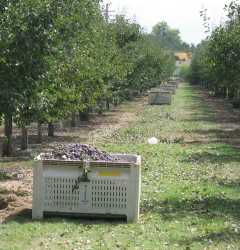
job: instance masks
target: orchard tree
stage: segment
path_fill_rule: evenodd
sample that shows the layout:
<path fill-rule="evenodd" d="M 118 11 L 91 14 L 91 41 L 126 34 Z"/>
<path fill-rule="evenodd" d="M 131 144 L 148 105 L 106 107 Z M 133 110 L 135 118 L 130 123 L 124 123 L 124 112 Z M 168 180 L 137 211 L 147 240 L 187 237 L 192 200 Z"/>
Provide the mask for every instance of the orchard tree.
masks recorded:
<path fill-rule="evenodd" d="M 98 13 L 100 9 L 97 1 L 83 0 L 85 1 L 60 1 L 48 0 L 44 1 L 38 0 L 19 0 L 17 1 L 5 1 L 1 6 L 1 16 L 0 29 L 1 39 L 0 48 L 1 52 L 0 59 L 0 70 L 1 76 L 0 85 L 2 90 L 0 94 L 0 113 L 4 115 L 5 127 L 5 143 L 3 150 L 3 155 L 10 155 L 12 150 L 12 125 L 13 117 L 17 117 L 17 123 L 24 127 L 31 122 L 32 112 L 34 104 L 33 100 L 36 100 L 39 91 L 46 94 L 49 90 L 50 96 L 55 97 L 49 102 L 52 104 L 56 98 L 57 93 L 66 91 L 62 91 L 64 87 L 69 88 L 70 81 L 61 86 L 60 90 L 51 95 L 52 89 L 56 89 L 56 82 L 61 74 L 61 70 L 65 71 L 65 67 L 71 66 L 71 59 L 77 49 L 82 45 L 79 41 L 80 36 L 88 33 L 89 29 L 93 27 L 91 20 Z M 49 70 L 51 75 L 56 74 L 57 77 L 51 82 L 49 80 Z M 84 47 L 87 48 L 87 42 L 91 41 L 90 36 L 84 40 Z M 74 102 L 77 98 L 75 92 L 74 94 Z M 74 93 L 74 86 L 70 92 Z M 52 73 L 52 69 L 57 70 Z M 72 97 L 69 93 L 70 101 Z M 55 106 L 55 110 L 59 107 Z"/>
<path fill-rule="evenodd" d="M 215 95 L 239 99 L 240 95 L 240 88 L 239 83 L 240 73 L 239 75 L 240 55 L 239 43 L 240 35 L 240 6 L 239 1 L 233 1 L 226 7 L 228 20 L 224 23 L 215 28 L 205 41 L 203 41 L 201 45 L 199 45 L 194 54 L 191 67 L 191 76 L 192 82 L 202 84 L 209 88 Z"/>
<path fill-rule="evenodd" d="M 158 85 L 162 81 L 170 76 L 173 72 L 175 61 L 172 54 L 163 50 L 158 40 L 153 36 L 145 34 L 139 25 L 127 19 L 122 16 L 118 16 L 111 26 L 118 50 L 118 59 L 121 63 L 116 65 L 121 73 L 119 79 L 117 80 L 112 79 L 111 84 L 111 89 L 113 94 L 113 98 L 116 103 L 126 99 L 130 99 L 137 94 L 142 92 L 154 85 Z"/>
<path fill-rule="evenodd" d="M 38 79 L 42 78 L 47 68 L 46 56 L 51 52 L 53 40 L 51 35 L 52 31 L 54 13 L 50 6 L 45 2 L 34 0 L 22 0 L 17 1 L 4 1 L 1 5 L 0 33 L 1 37 L 0 48 L 0 72 L 1 76 L 0 85 L 1 89 L 0 96 L 0 112 L 4 115 L 5 135 L 5 139 L 3 149 L 3 155 L 10 155 L 12 152 L 12 124 L 13 118 L 20 109 L 23 112 L 28 109 L 28 105 L 32 97 L 32 92 L 36 92 L 36 88 L 38 88 Z"/>
<path fill-rule="evenodd" d="M 167 23 L 167 22 L 162 21 L 164 22 L 160 22 L 154 26 L 152 30 L 152 34 L 157 37 L 161 44 L 164 48 L 169 49 L 175 51 L 184 50 L 188 51 L 191 50 L 190 46 L 186 43 L 182 41 L 180 36 L 180 32 L 178 29 L 174 29 L 170 27 Z"/>
<path fill-rule="evenodd" d="M 12 152 L 12 126 L 13 120 L 22 130 L 22 149 L 27 149 L 27 126 L 32 122 L 38 122 L 39 134 L 39 141 L 41 141 L 41 123 L 49 123 L 49 136 L 54 136 L 54 122 L 73 116 L 73 124 L 76 112 L 87 113 L 90 108 L 97 106 L 101 112 L 103 102 L 107 102 L 109 107 L 111 102 L 118 103 L 131 97 L 145 90 L 169 77 L 172 73 L 174 68 L 174 62 L 172 54 L 161 47 L 161 43 L 157 42 L 149 35 L 145 34 L 140 26 L 122 16 L 118 16 L 112 22 L 107 23 L 101 12 L 99 1 L 87 0 L 58 1 L 52 0 L 6 0 L 0 4 L 0 33 L 1 37 L 0 46 L 0 71 L 1 75 L 0 86 L 2 90 L 0 94 L 0 115 L 4 117 L 5 129 L 5 136 L 3 154 L 9 156 Z"/>

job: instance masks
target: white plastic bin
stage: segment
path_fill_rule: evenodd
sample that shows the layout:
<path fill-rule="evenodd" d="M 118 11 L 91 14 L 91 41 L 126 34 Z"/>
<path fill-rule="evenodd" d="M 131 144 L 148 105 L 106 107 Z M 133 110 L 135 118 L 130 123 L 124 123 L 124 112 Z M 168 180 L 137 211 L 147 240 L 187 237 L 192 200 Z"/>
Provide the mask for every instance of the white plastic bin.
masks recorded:
<path fill-rule="evenodd" d="M 167 83 L 170 85 L 176 86 L 176 88 L 178 88 L 180 83 L 180 82 L 176 80 L 177 81 L 174 81 L 172 80 Z"/>
<path fill-rule="evenodd" d="M 114 155 L 120 160 L 117 162 L 89 162 L 89 172 L 84 177 L 84 167 L 85 163 L 82 161 L 68 161 L 48 160 L 38 161 L 34 167 L 33 176 L 33 196 L 32 215 L 33 219 L 42 219 L 45 213 L 58 214 L 83 215 L 90 215 L 125 216 L 128 222 L 137 222 L 139 217 L 140 196 L 141 188 L 141 157 L 136 155 L 125 155 L 120 154 Z"/>
<path fill-rule="evenodd" d="M 159 89 L 169 91 L 173 94 L 176 94 L 176 87 L 175 86 L 167 85 L 163 85 L 159 87 L 161 88 Z"/>
<path fill-rule="evenodd" d="M 149 93 L 149 97 L 148 101 L 149 105 L 171 105 L 172 99 L 172 95 L 170 91 L 164 90 L 159 90 L 155 89 L 157 90 L 151 90 Z"/>

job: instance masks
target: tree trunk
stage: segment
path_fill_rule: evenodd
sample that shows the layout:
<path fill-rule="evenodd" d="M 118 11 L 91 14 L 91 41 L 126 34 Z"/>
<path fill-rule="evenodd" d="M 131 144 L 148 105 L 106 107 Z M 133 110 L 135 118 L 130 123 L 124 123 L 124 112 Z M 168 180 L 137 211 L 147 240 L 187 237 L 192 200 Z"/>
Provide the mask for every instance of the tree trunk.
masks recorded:
<path fill-rule="evenodd" d="M 62 131 L 64 128 L 64 121 L 62 120 L 60 121 L 59 122 L 59 126 Z"/>
<path fill-rule="evenodd" d="M 104 107 L 105 109 L 104 105 L 105 106 L 104 100 L 100 99 L 99 99 L 97 103 L 97 111 L 98 115 L 102 115 L 104 111 Z"/>
<path fill-rule="evenodd" d="M 226 88 L 226 98 L 229 99 L 229 90 L 230 89 Z"/>
<path fill-rule="evenodd" d="M 2 153 L 3 156 L 11 156 L 13 152 L 12 137 L 12 115 L 10 114 L 5 114 L 4 119 L 4 134 L 5 136 L 3 144 Z"/>
<path fill-rule="evenodd" d="M 28 130 L 24 125 L 21 129 L 21 150 L 25 150 L 28 149 Z"/>
<path fill-rule="evenodd" d="M 228 97 L 229 99 L 233 99 L 234 97 L 234 92 L 232 88 L 229 88 L 228 91 Z"/>
<path fill-rule="evenodd" d="M 97 111 L 98 115 L 102 115 L 103 113 L 103 106 L 101 102 L 100 104 L 99 102 Z"/>
<path fill-rule="evenodd" d="M 106 110 L 109 111 L 110 111 L 110 100 L 108 99 L 106 99 Z"/>
<path fill-rule="evenodd" d="M 71 127 L 74 128 L 76 127 L 76 120 L 75 113 L 72 113 L 71 120 Z"/>
<path fill-rule="evenodd" d="M 38 122 L 37 127 L 37 143 L 41 144 L 42 142 L 42 126 L 41 122 Z"/>
<path fill-rule="evenodd" d="M 114 107 L 117 107 L 119 104 L 119 100 L 118 102 L 115 98 L 113 102 Z"/>
<path fill-rule="evenodd" d="M 50 137 L 54 137 L 54 127 L 53 123 L 48 123 L 48 136 Z"/>
<path fill-rule="evenodd" d="M 80 121 L 89 121 L 89 111 L 88 110 L 84 110 L 86 111 L 79 112 L 79 117 Z"/>

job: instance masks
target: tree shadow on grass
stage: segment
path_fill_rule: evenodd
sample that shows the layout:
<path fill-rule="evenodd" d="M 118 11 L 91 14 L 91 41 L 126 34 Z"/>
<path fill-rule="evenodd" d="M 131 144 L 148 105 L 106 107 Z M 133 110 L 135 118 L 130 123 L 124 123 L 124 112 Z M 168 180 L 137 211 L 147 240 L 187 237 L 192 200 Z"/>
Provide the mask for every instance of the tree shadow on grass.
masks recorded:
<path fill-rule="evenodd" d="M 209 162 L 213 163 L 217 163 L 221 164 L 226 163 L 230 163 L 235 162 L 240 163 L 240 151 L 227 145 L 223 144 L 219 144 L 219 145 L 212 149 L 206 149 L 202 151 L 198 152 L 192 153 L 181 160 L 181 162 L 190 163 L 198 163 L 200 164 Z"/>
<path fill-rule="evenodd" d="M 224 112 L 218 111 L 218 114 L 216 111 L 212 111 L 209 110 L 205 111 L 201 111 L 203 112 L 193 114 L 192 117 L 184 119 L 184 122 L 213 122 L 216 124 L 226 124 L 239 123 L 240 118 L 234 115 L 235 114 L 229 113 L 232 115 L 227 114 L 226 116 L 226 109 Z M 190 111 L 191 111 L 195 108 L 192 106 L 187 109 Z M 199 105 L 198 105 L 194 107 L 197 109 L 195 110 L 199 110 Z M 231 112 L 231 110 L 228 111 Z"/>
<path fill-rule="evenodd" d="M 194 100 L 194 104 L 188 106 L 189 111 L 196 109 L 199 112 L 192 113 L 191 117 L 188 117 L 182 121 L 187 122 L 200 122 L 212 124 L 216 123 L 216 128 L 212 129 L 199 129 L 197 128 L 191 132 L 194 134 L 199 135 L 200 139 L 203 135 L 209 142 L 220 143 L 222 142 L 236 147 L 240 147 L 240 130 L 239 126 L 240 118 L 240 112 L 233 109 L 229 102 L 229 101 L 219 98 L 212 98 L 208 97 L 206 93 L 201 91 L 199 95 L 201 96 L 201 100 L 193 95 L 192 98 Z"/>
<path fill-rule="evenodd" d="M 46 143 L 50 143 L 57 142 L 55 143 L 62 142 L 68 142 L 72 141 L 74 137 L 72 136 L 66 136 L 56 135 L 53 137 L 43 136 L 43 142 Z M 29 146 L 31 147 L 32 144 L 37 144 L 37 140 L 36 136 L 31 136 L 33 135 L 29 136 Z"/>
<path fill-rule="evenodd" d="M 42 224 L 67 222 L 67 223 L 80 225 L 88 225 L 109 224 L 113 225 L 126 224 L 126 221 L 127 222 L 125 217 L 109 216 L 105 216 L 97 215 L 99 216 L 93 215 L 75 215 L 45 214 L 43 219 L 41 220 L 36 220 L 32 219 L 32 209 L 27 208 L 23 208 L 13 214 L 8 216 L 4 221 L 5 225 L 6 224 L 13 222 L 17 222 L 19 224 L 26 224 L 30 223 L 39 222 Z"/>
<path fill-rule="evenodd" d="M 28 148 L 31 149 L 37 149 L 42 150 L 43 147 L 50 143 L 73 143 L 77 142 L 86 143 L 89 138 L 88 137 L 83 135 L 83 132 L 81 135 L 77 136 L 73 134 L 74 135 L 61 135 L 57 134 L 53 137 L 48 137 L 47 135 L 43 135 L 43 140 L 42 138 L 43 144 L 39 144 L 37 140 L 37 136 L 35 135 L 29 135 L 28 138 Z M 21 140 L 21 136 L 19 135 L 13 139 L 13 143 L 15 151 L 13 156 L 24 156 L 26 153 L 27 157 L 29 154 L 28 152 L 22 151 L 18 148 L 20 148 Z M 0 156 L 2 151 L 2 146 L 4 138 L 2 137 L 0 137 Z"/>
<path fill-rule="evenodd" d="M 215 176 L 211 178 L 212 180 L 213 181 L 219 185 L 220 186 L 225 188 L 238 189 L 240 192 L 240 179 L 238 178 L 234 180 L 230 180 L 226 178 L 222 178 L 216 177 Z"/>
<path fill-rule="evenodd" d="M 177 241 L 178 244 L 186 247 L 191 245 L 195 243 L 205 244 L 214 243 L 218 244 L 219 243 L 232 242 L 236 240 L 240 240 L 240 232 L 229 228 L 222 230 L 218 231 L 218 229 L 210 232 L 207 231 L 208 226 L 207 223 L 211 224 L 215 220 L 217 221 L 222 218 L 227 221 L 229 218 L 234 219 L 237 225 L 240 221 L 240 200 L 236 200 L 227 198 L 209 197 L 209 198 L 181 200 L 175 199 L 168 199 L 161 201 L 151 200 L 147 202 L 146 201 L 141 204 L 142 209 L 142 213 L 156 213 L 160 215 L 163 220 L 168 221 L 173 221 L 182 219 L 187 218 L 189 222 L 193 221 L 195 227 L 205 225 L 201 223 L 206 223 L 206 232 L 204 235 L 200 235 L 192 237 L 185 236 L 181 241 Z M 195 224 L 195 219 L 199 219 L 204 221 Z"/>
<path fill-rule="evenodd" d="M 182 200 L 174 199 L 168 199 L 160 201 L 153 200 L 147 201 L 142 201 L 141 208 L 143 213 L 149 212 L 156 213 L 160 214 L 164 220 L 173 220 L 191 216 L 196 217 L 207 218 L 205 219 L 212 218 L 219 218 L 228 216 L 237 220 L 240 221 L 240 200 L 227 198 L 213 197 L 205 197 L 207 198 L 180 199 Z"/>
<path fill-rule="evenodd" d="M 193 132 L 200 135 L 204 135 L 212 137 L 213 136 L 220 140 L 220 139 L 224 139 L 228 138 L 231 139 L 240 138 L 240 128 L 231 128 L 227 129 L 221 128 L 223 129 L 208 129 L 206 130 L 202 129 L 194 130 Z"/>
<path fill-rule="evenodd" d="M 194 117 L 189 118 L 182 120 L 185 122 L 201 122 L 216 123 L 216 117 L 215 119 L 214 114 L 214 113 L 212 113 L 213 115 L 207 114 L 198 114 L 194 115 Z"/>
<path fill-rule="evenodd" d="M 210 242 L 210 244 L 215 243 L 215 244 L 223 242 L 225 243 L 229 243 L 235 241 L 239 241 L 240 237 L 240 232 L 234 231 L 234 230 L 230 228 L 225 228 L 227 229 L 220 230 L 216 232 L 210 232 L 203 235 L 196 236 L 194 237 L 190 237 L 186 238 L 183 240 L 178 241 L 178 245 L 179 244 L 183 246 L 190 246 L 195 243 L 200 243 L 208 245 Z"/>

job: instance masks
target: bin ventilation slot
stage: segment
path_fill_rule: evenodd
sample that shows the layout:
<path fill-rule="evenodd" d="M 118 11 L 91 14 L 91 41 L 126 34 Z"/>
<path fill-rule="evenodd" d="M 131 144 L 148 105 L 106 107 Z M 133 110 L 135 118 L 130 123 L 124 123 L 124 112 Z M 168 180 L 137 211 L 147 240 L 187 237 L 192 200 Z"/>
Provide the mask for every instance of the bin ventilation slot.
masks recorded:
<path fill-rule="evenodd" d="M 62 209 L 63 208 L 67 208 L 71 209 L 78 208 L 81 203 L 83 197 L 82 196 L 82 192 L 81 188 L 77 189 L 73 192 L 73 188 L 76 184 L 77 178 L 55 177 L 47 177 L 45 178 L 44 179 L 44 187 L 45 185 L 44 194 L 45 198 L 44 200 L 44 204 L 45 208 L 51 209 L 56 208 Z"/>
<path fill-rule="evenodd" d="M 32 219 L 42 219 L 45 213 L 55 214 L 87 215 L 100 216 L 98 215 L 126 216 L 128 222 L 137 222 L 139 215 L 139 210 L 141 186 L 141 157 L 136 155 L 120 154 L 114 154 L 113 157 L 121 160 L 115 164 L 105 165 L 101 162 L 90 162 L 90 170 L 87 174 L 87 178 L 83 178 L 83 162 L 79 161 L 37 161 L 33 169 L 33 196 Z"/>
<path fill-rule="evenodd" d="M 100 179 L 102 180 L 94 180 L 91 182 L 92 188 L 92 207 L 95 208 L 109 208 L 122 209 L 126 209 L 127 207 L 127 185 L 126 181 L 122 180 L 104 180 Z"/>

